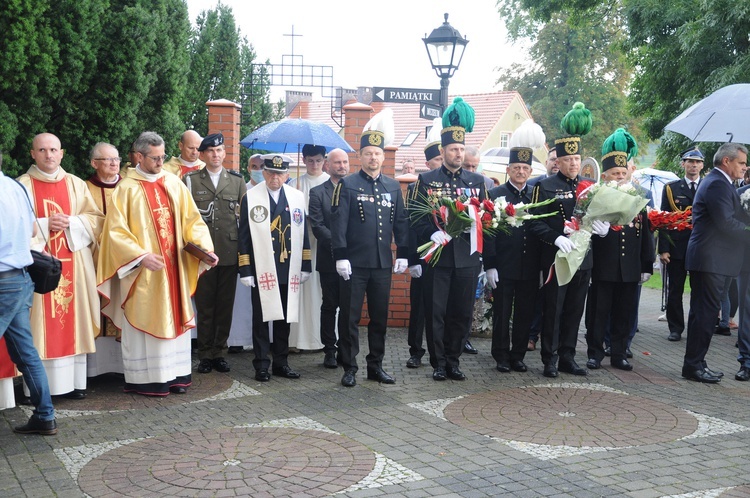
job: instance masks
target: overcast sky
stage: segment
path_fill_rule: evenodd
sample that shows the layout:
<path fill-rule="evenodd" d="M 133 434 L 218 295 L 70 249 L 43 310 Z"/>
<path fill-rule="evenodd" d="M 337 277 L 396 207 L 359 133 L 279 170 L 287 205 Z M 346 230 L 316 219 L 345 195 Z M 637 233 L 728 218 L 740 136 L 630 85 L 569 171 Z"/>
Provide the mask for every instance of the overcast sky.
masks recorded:
<path fill-rule="evenodd" d="M 222 0 L 223 4 L 230 6 L 242 33 L 252 43 L 259 60 L 279 64 L 283 56 L 292 54 L 291 32 L 302 36 L 294 38 L 294 54 L 303 56 L 303 65 L 333 66 L 333 85 L 348 88 L 367 86 L 439 89 L 439 79 L 431 67 L 422 38 L 443 23 L 443 13 L 449 13 L 449 23 L 469 40 L 461 66 L 452 78 L 449 91 L 452 95 L 496 91 L 497 66 L 509 67 L 510 63 L 523 60 L 522 48 L 511 47 L 506 41 L 506 30 L 496 10 L 495 0 L 381 0 L 370 2 L 331 0 L 274 0 L 268 1 L 246 0 Z M 219 0 L 187 0 L 192 23 L 201 11 L 215 7 Z M 283 96 L 284 89 L 274 89 L 274 98 Z"/>

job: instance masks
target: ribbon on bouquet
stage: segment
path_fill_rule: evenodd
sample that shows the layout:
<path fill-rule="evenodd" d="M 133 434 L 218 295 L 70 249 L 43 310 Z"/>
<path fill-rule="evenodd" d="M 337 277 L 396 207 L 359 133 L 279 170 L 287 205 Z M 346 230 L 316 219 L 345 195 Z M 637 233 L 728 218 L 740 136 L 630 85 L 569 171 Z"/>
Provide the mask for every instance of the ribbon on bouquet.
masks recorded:
<path fill-rule="evenodd" d="M 477 252 L 483 253 L 483 247 L 482 226 L 480 214 L 474 205 L 470 204 L 468 207 L 468 211 L 469 217 L 473 220 L 470 229 L 470 254 Z"/>

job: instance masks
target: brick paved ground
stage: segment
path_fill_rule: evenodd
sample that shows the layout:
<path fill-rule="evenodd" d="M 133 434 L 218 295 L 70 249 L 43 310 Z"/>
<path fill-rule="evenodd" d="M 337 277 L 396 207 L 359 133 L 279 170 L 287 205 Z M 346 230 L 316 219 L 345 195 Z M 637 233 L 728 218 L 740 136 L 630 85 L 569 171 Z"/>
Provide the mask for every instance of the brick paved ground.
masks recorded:
<path fill-rule="evenodd" d="M 405 330 L 390 330 L 384 368 L 396 376 L 397 384 L 388 386 L 366 381 L 361 373 L 354 389 L 340 387 L 341 372 L 322 368 L 322 353 L 295 354 L 289 361 L 303 376 L 297 381 L 275 378 L 264 384 L 254 381 L 250 353 L 229 356 L 231 374 L 194 374 L 194 385 L 187 395 L 155 400 L 121 393 L 122 380 L 107 376 L 92 381 L 85 401 L 56 400 L 60 433 L 53 437 L 14 435 L 10 427 L 24 422 L 30 412 L 22 408 L 0 411 L 0 496 L 255 496 L 410 496 L 532 496 L 729 497 L 750 496 L 750 384 L 732 380 L 737 369 L 735 337 L 715 337 L 707 359 L 710 367 L 727 373 L 722 383 L 712 386 L 689 382 L 679 377 L 685 342 L 668 343 L 666 323 L 659 321 L 660 292 L 643 289 L 639 332 L 632 346 L 634 372 L 613 371 L 608 365 L 584 378 L 563 374 L 557 379 L 544 379 L 538 351 L 526 355 L 529 372 L 504 374 L 494 371 L 489 339 L 471 339 L 481 354 L 461 357 L 467 382 L 433 382 L 430 368 L 405 369 L 408 353 Z M 585 347 L 581 330 L 578 360 L 585 363 Z"/>

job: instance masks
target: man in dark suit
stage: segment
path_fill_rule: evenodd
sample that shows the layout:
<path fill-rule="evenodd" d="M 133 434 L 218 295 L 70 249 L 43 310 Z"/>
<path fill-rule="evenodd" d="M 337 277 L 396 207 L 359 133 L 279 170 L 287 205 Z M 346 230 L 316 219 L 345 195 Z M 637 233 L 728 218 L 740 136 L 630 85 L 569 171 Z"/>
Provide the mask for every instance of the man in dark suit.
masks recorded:
<path fill-rule="evenodd" d="M 396 381 L 382 369 L 382 362 L 385 352 L 385 340 L 390 294 L 391 272 L 400 273 L 408 268 L 408 225 L 403 196 L 399 182 L 381 173 L 387 139 L 381 130 L 368 128 L 362 133 L 360 144 L 361 170 L 340 180 L 334 191 L 332 203 L 331 244 L 337 273 L 341 276 L 339 327 L 339 351 L 344 374 L 340 383 L 346 387 L 356 386 L 355 376 L 358 369 L 356 358 L 359 352 L 359 327 L 364 299 L 367 294 L 369 320 L 368 331 L 367 379 L 393 385 Z M 392 240 L 397 246 L 395 266 L 391 247 Z"/>
<path fill-rule="evenodd" d="M 313 233 L 318 243 L 318 249 L 316 257 L 316 268 L 319 273 L 322 293 L 322 302 L 320 312 L 320 331 L 321 341 L 324 346 L 324 368 L 337 368 L 336 349 L 336 314 L 339 307 L 339 276 L 336 271 L 331 248 L 331 207 L 333 192 L 340 179 L 348 175 L 349 171 L 349 161 L 348 154 L 341 149 L 335 149 L 327 154 L 327 173 L 331 177 L 322 184 L 311 189 L 310 194 L 308 219 Z"/>
<path fill-rule="evenodd" d="M 668 341 L 679 341 L 685 328 L 683 304 L 683 292 L 687 274 L 685 263 L 688 242 L 692 230 L 660 230 L 658 241 L 658 252 L 661 263 L 666 266 L 668 278 L 668 287 L 666 313 L 669 330 Z M 685 172 L 685 178 L 665 184 L 662 195 L 661 210 L 673 212 L 682 211 L 693 205 L 694 196 L 700 181 L 700 174 L 704 166 L 704 154 L 696 147 L 692 147 L 681 154 L 681 165 Z"/>
<path fill-rule="evenodd" d="M 718 383 L 723 374 L 709 370 L 705 360 L 720 308 L 720 297 L 728 277 L 737 277 L 743 264 L 745 248 L 750 242 L 750 216 L 741 208 L 739 195 L 731 182 L 741 179 L 747 169 L 747 147 L 734 143 L 726 143 L 719 148 L 713 159 L 714 168 L 701 182 L 693 203 L 693 230 L 688 243 L 686 258 L 686 269 L 690 272 L 691 296 L 688 318 L 686 351 L 681 375 L 691 380 L 707 383 Z"/>
<path fill-rule="evenodd" d="M 539 284 L 539 270 L 540 244 L 538 239 L 532 235 L 527 224 L 517 227 L 510 227 L 510 233 L 498 233 L 490 245 L 485 251 L 484 263 L 488 285 L 493 289 L 493 329 L 491 353 L 496 362 L 496 370 L 504 373 L 512 371 L 526 372 L 527 368 L 523 361 L 527 348 Z M 531 199 L 531 189 L 526 182 L 530 176 L 533 149 L 525 147 L 513 147 L 510 151 L 509 163 L 507 170 L 509 179 L 506 183 L 489 191 L 489 197 L 493 200 L 503 196 L 510 204 L 529 203 Z"/>
<path fill-rule="evenodd" d="M 207 271 L 199 278 L 195 296 L 197 319 L 197 348 L 200 361 L 196 372 L 209 373 L 214 369 L 220 372 L 230 372 L 230 367 L 223 357 L 231 327 L 238 269 L 237 248 L 240 203 L 247 190 L 245 182 L 239 173 L 223 168 L 223 161 L 226 155 L 223 135 L 219 133 L 206 136 L 198 148 L 202 159 L 206 164 L 205 168 L 189 172 L 182 177 L 188 187 L 202 217 L 209 228 L 219 262 L 217 266 Z"/>
<path fill-rule="evenodd" d="M 426 264 L 423 276 L 423 283 L 427 342 L 434 380 L 443 381 L 449 378 L 455 380 L 466 380 L 465 374 L 459 369 L 459 358 L 463 351 L 471 329 L 476 288 L 482 260 L 481 252 L 471 250 L 471 235 L 465 232 L 452 239 L 428 215 L 412 219 L 412 228 L 417 234 L 417 247 L 430 241 L 444 246 L 437 262 Z M 457 109 L 467 104 L 457 98 L 445 112 L 441 136 L 443 165 L 439 168 L 419 175 L 410 204 L 429 198 L 428 190 L 435 196 L 457 199 L 461 197 L 465 202 L 469 198 L 486 199 L 484 176 L 463 170 L 465 125 L 455 119 Z"/>
<path fill-rule="evenodd" d="M 740 274 L 737 280 L 738 289 L 739 321 L 737 346 L 739 350 L 738 357 L 740 368 L 734 378 L 739 381 L 746 381 L 750 380 L 750 245 L 745 245 L 743 262 Z M 747 184 L 738 189 L 738 194 L 742 198 L 750 188 L 750 184 Z M 750 170 L 747 170 L 745 177 L 746 180 Z M 747 210 L 744 204 L 743 208 Z"/>

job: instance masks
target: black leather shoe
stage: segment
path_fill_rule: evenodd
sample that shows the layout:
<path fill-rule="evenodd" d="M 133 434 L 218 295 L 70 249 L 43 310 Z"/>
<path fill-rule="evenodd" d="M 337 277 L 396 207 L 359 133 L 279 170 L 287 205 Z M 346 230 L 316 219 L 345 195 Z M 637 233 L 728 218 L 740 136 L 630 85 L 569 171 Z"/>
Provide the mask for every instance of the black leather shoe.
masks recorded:
<path fill-rule="evenodd" d="M 230 371 L 231 370 L 229 365 L 224 358 L 216 358 L 212 360 L 212 365 L 215 370 L 219 372 L 225 373 Z"/>
<path fill-rule="evenodd" d="M 355 370 L 346 370 L 341 380 L 342 386 L 347 387 L 353 387 L 356 385 Z"/>
<path fill-rule="evenodd" d="M 292 369 L 289 365 L 285 365 L 280 367 L 275 367 L 271 370 L 273 375 L 290 379 L 296 379 L 300 378 L 300 374 Z"/>
<path fill-rule="evenodd" d="M 55 419 L 48 421 L 39 420 L 36 415 L 32 415 L 25 425 L 14 427 L 13 431 L 22 434 L 30 434 L 53 435 L 57 434 L 58 431 L 56 421 Z"/>
<path fill-rule="evenodd" d="M 669 340 L 667 341 L 677 342 L 681 340 L 681 334 L 676 332 L 670 332 L 670 333 L 667 339 Z"/>
<path fill-rule="evenodd" d="M 750 380 L 750 370 L 746 367 L 741 367 L 739 371 L 737 372 L 735 376 L 735 380 L 740 381 L 746 381 Z"/>
<path fill-rule="evenodd" d="M 458 366 L 450 366 L 446 370 L 447 377 L 453 380 L 461 381 L 466 380 L 465 374 L 460 370 Z"/>
<path fill-rule="evenodd" d="M 332 351 L 325 354 L 324 360 L 323 364 L 325 368 L 334 369 L 338 368 L 338 364 L 336 358 L 336 353 Z"/>
<path fill-rule="evenodd" d="M 377 381 L 384 384 L 395 384 L 395 380 L 380 367 L 376 368 L 367 368 L 367 379 L 370 380 Z"/>
<path fill-rule="evenodd" d="M 683 367 L 682 376 L 689 380 L 705 383 L 718 383 L 721 378 L 711 375 L 704 370 L 698 369 L 692 370 L 687 370 Z"/>
<path fill-rule="evenodd" d="M 464 347 L 464 353 L 473 354 L 478 354 L 478 350 L 472 346 L 469 340 L 467 340 Z"/>
<path fill-rule="evenodd" d="M 74 389 L 74 390 L 61 396 L 62 397 L 66 399 L 79 400 L 85 399 L 87 395 L 86 391 L 81 389 Z"/>
<path fill-rule="evenodd" d="M 593 370 L 600 369 L 601 367 L 601 362 L 598 360 L 594 358 L 589 358 L 586 364 L 586 368 Z"/>
<path fill-rule="evenodd" d="M 210 373 L 212 370 L 212 360 L 210 359 L 202 359 L 199 364 L 196 370 L 199 373 Z"/>
<path fill-rule="evenodd" d="M 709 375 L 720 378 L 720 379 L 723 378 L 724 374 L 723 372 L 719 371 L 714 371 L 708 368 L 709 367 L 704 367 L 704 371 L 706 371 Z"/>
<path fill-rule="evenodd" d="M 630 348 L 626 348 L 626 358 L 631 359 L 633 358 L 633 354 Z"/>
<path fill-rule="evenodd" d="M 578 376 L 586 376 L 587 372 L 585 368 L 580 367 L 574 360 L 569 362 L 559 362 L 558 367 L 558 371 L 572 374 Z"/>
<path fill-rule="evenodd" d="M 227 352 L 229 354 L 238 354 L 243 352 L 245 347 L 241 346 L 229 346 Z"/>
<path fill-rule="evenodd" d="M 550 364 L 546 364 L 544 367 L 543 375 L 546 377 L 553 378 L 557 378 L 559 374 L 557 369 L 554 365 Z"/>
<path fill-rule="evenodd" d="M 171 386 L 170 388 L 170 392 L 176 394 L 186 394 L 187 392 L 187 388 L 183 386 Z"/>
<path fill-rule="evenodd" d="M 267 369 L 259 369 L 258 371 L 257 369 L 255 376 L 255 380 L 262 382 L 266 382 L 270 381 L 271 376 Z"/>
<path fill-rule="evenodd" d="M 513 360 L 515 361 L 511 361 L 511 368 L 513 371 L 520 372 L 526 372 L 528 369 L 524 362 L 521 360 Z"/>
<path fill-rule="evenodd" d="M 506 361 L 502 361 L 497 363 L 496 367 L 497 371 L 504 373 L 509 373 L 511 370 L 510 363 Z"/>
<path fill-rule="evenodd" d="M 611 347 L 605 347 L 604 352 L 605 357 L 610 357 L 611 355 Z"/>
<path fill-rule="evenodd" d="M 729 327 L 725 327 L 717 326 L 714 332 L 715 335 L 727 336 L 731 336 L 731 333 Z"/>
<path fill-rule="evenodd" d="M 421 365 L 421 359 L 417 356 L 412 356 L 407 360 L 406 364 L 406 368 L 419 368 Z"/>
<path fill-rule="evenodd" d="M 622 359 L 618 360 L 612 360 L 611 362 L 611 366 L 618 369 L 622 370 L 629 371 L 633 370 L 633 366 L 625 359 Z"/>
<path fill-rule="evenodd" d="M 442 367 L 439 367 L 434 369 L 432 377 L 434 381 L 443 381 L 447 380 L 446 370 Z"/>

